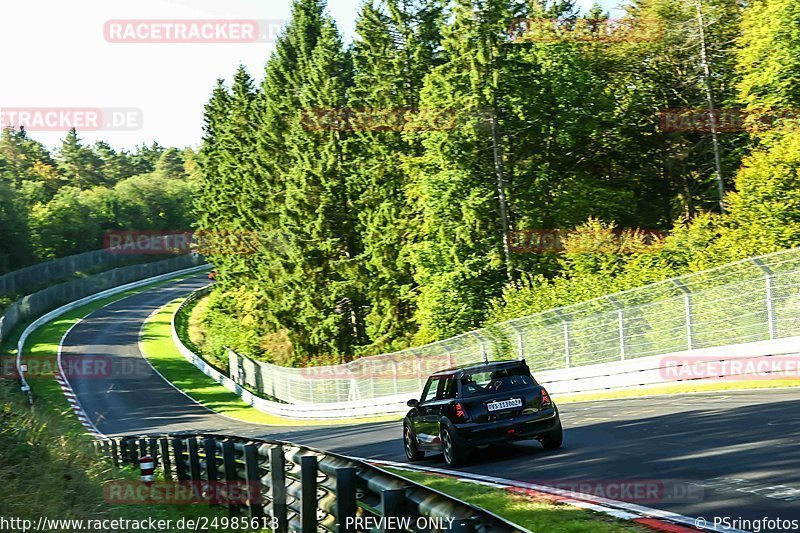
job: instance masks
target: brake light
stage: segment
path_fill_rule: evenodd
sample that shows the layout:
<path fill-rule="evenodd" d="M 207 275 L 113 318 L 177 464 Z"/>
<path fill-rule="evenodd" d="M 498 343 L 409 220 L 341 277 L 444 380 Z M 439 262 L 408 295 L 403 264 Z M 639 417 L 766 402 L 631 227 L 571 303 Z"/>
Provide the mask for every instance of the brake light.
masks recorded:
<path fill-rule="evenodd" d="M 551 400 L 549 396 L 549 394 L 543 387 L 541 391 L 542 398 L 541 403 L 542 407 L 549 406 L 551 405 Z"/>
<path fill-rule="evenodd" d="M 454 408 L 456 421 L 461 422 L 469 421 L 469 417 L 464 408 L 462 404 L 460 403 L 455 403 Z"/>

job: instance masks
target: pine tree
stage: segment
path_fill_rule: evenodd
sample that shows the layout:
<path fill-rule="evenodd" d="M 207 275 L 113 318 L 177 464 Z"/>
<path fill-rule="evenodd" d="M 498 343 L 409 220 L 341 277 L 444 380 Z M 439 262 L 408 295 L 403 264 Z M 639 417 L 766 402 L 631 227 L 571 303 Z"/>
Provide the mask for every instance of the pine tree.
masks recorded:
<path fill-rule="evenodd" d="M 422 154 L 418 136 L 404 135 L 403 130 L 381 131 L 369 127 L 353 132 L 348 142 L 350 157 L 347 169 L 350 181 L 362 250 L 358 263 L 359 285 L 363 287 L 369 310 L 364 319 L 370 352 L 387 351 L 405 346 L 410 336 L 415 305 L 415 284 L 409 256 L 411 230 L 409 223 L 413 210 L 406 195 L 408 176 L 404 166 L 404 158 Z M 348 107 L 372 118 L 377 127 L 381 116 L 409 116 L 419 108 L 420 93 L 426 74 L 442 61 L 440 28 L 444 21 L 444 1 L 413 1 L 387 0 L 376 5 L 364 3 L 357 24 L 358 37 L 353 45 L 354 81 L 349 94 Z"/>

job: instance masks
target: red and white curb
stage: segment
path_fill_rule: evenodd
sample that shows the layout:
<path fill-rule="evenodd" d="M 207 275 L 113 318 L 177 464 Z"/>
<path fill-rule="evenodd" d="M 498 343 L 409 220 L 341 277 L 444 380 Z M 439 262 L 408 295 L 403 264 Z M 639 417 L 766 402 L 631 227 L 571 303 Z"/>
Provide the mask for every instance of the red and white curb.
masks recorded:
<path fill-rule="evenodd" d="M 61 374 L 54 374 L 54 378 L 61 388 L 71 407 L 77 418 L 88 432 L 88 433 L 97 438 L 105 437 L 100 433 L 85 413 L 69 383 L 64 378 Z"/>
<path fill-rule="evenodd" d="M 623 520 L 631 521 L 656 531 L 675 533 L 685 533 L 703 531 L 716 531 L 728 533 L 748 533 L 741 530 L 712 525 L 701 518 L 694 518 L 670 512 L 629 503 L 531 483 L 458 471 L 372 459 L 361 459 L 377 466 L 433 474 L 456 479 L 465 482 L 474 483 L 528 496 L 537 500 L 576 507 L 602 513 Z"/>

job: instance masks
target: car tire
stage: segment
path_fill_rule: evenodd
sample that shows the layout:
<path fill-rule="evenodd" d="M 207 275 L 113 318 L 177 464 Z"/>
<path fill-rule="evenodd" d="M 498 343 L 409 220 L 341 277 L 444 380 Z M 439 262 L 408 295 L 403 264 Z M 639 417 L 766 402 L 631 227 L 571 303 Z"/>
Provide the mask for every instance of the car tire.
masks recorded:
<path fill-rule="evenodd" d="M 563 443 L 563 429 L 559 419 L 557 426 L 548 432 L 542 435 L 539 439 L 544 449 L 549 450 L 557 449 L 561 447 Z"/>
<path fill-rule="evenodd" d="M 465 461 L 467 456 L 467 451 L 459 447 L 455 441 L 452 431 L 448 427 L 443 427 L 441 431 L 442 449 L 445 461 L 448 466 L 455 467 L 462 465 Z"/>
<path fill-rule="evenodd" d="M 416 438 L 410 428 L 406 425 L 404 428 L 404 446 L 407 458 L 408 458 L 409 462 L 416 462 L 421 460 L 425 457 L 425 452 L 421 451 L 417 448 Z"/>

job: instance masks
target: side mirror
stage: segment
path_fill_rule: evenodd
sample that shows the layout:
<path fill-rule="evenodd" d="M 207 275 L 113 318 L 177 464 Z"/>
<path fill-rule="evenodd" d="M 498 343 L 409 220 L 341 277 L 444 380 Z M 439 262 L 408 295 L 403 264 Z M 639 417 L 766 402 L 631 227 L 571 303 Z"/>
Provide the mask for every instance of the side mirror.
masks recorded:
<path fill-rule="evenodd" d="M 416 399 L 411 399 L 407 401 L 407 406 L 414 408 L 418 407 L 419 403 L 420 402 Z"/>

